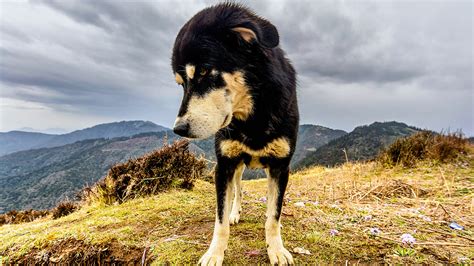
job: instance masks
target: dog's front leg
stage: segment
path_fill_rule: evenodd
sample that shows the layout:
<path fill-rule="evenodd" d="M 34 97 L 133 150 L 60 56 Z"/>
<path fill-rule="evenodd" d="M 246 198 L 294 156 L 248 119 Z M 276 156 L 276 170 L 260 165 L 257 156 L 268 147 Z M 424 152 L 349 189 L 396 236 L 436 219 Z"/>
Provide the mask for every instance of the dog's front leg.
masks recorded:
<path fill-rule="evenodd" d="M 267 201 L 267 218 L 265 226 L 267 249 L 268 256 L 271 264 L 285 265 L 294 264 L 292 256 L 284 246 L 281 237 L 281 231 L 280 218 L 284 195 L 288 181 L 289 173 L 288 167 L 279 168 L 273 167 L 266 170 L 268 182 Z"/>
<path fill-rule="evenodd" d="M 198 264 L 201 265 L 222 265 L 224 256 L 224 252 L 227 248 L 230 228 L 229 221 L 229 217 L 232 197 L 233 195 L 233 184 L 232 179 L 237 166 L 238 165 L 226 160 L 218 162 L 216 170 L 215 182 L 217 198 L 217 205 L 215 225 L 212 241 L 208 250 L 201 258 Z"/>
<path fill-rule="evenodd" d="M 229 221 L 231 225 L 236 224 L 239 222 L 241 210 L 242 193 L 241 186 L 241 182 L 242 174 L 245 168 L 245 163 L 240 163 L 242 164 L 239 164 L 234 173 L 233 182 L 232 181 L 234 188 L 234 197 L 231 210 L 230 217 Z"/>

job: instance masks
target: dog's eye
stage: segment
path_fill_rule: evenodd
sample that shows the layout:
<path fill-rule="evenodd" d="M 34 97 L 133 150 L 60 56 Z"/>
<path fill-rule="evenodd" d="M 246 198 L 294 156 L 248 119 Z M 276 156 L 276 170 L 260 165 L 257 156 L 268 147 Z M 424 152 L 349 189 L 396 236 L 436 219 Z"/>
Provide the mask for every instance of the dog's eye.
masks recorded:
<path fill-rule="evenodd" d="M 200 75 L 203 76 L 207 74 L 207 70 L 203 68 L 202 70 L 201 68 Z"/>

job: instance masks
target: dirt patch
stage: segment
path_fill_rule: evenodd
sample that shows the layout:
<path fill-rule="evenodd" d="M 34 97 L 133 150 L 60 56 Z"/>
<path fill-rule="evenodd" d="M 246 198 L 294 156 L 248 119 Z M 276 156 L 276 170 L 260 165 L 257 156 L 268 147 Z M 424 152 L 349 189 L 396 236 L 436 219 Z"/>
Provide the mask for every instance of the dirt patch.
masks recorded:
<path fill-rule="evenodd" d="M 16 260 L 9 261 L 13 264 L 30 265 L 89 265 L 140 265 L 143 259 L 146 265 L 150 264 L 153 260 L 148 251 L 145 256 L 143 256 L 145 248 L 137 247 L 130 247 L 124 246 L 116 242 L 112 242 L 105 245 L 90 245 L 81 240 L 71 239 L 64 239 L 40 250 L 35 248 L 25 256 Z"/>

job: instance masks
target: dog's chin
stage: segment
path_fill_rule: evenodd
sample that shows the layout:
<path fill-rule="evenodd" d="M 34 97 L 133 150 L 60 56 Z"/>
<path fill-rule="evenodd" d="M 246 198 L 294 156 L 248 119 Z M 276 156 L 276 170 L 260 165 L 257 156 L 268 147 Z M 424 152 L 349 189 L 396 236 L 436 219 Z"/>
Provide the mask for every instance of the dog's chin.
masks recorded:
<path fill-rule="evenodd" d="M 214 135 L 220 130 L 229 126 L 232 120 L 232 114 L 231 116 L 230 114 L 226 116 L 220 128 L 214 131 L 204 132 L 196 133 L 198 132 L 191 132 L 191 134 L 185 138 L 195 140 L 200 140 L 208 138 Z"/>
<path fill-rule="evenodd" d="M 202 140 L 207 138 L 215 134 L 215 133 L 212 134 L 199 136 L 195 135 L 191 135 L 186 137 L 183 137 L 189 140 Z"/>
<path fill-rule="evenodd" d="M 202 140 L 210 137 L 216 134 L 218 130 L 214 131 L 202 132 L 192 132 L 185 138 L 192 140 Z"/>

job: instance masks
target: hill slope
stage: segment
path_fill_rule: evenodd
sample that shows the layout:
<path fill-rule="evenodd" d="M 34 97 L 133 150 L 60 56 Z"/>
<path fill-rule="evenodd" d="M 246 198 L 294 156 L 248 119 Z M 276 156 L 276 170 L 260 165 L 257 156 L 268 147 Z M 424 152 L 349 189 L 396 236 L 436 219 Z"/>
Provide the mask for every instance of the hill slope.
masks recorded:
<path fill-rule="evenodd" d="M 333 169 L 318 167 L 293 174 L 290 178 L 282 218 L 284 243 L 290 251 L 299 246 L 309 251 L 310 255 L 294 254 L 297 265 L 360 263 L 365 264 L 470 264 L 473 259 L 473 226 L 471 201 L 474 190 L 473 182 L 474 168 L 471 153 L 471 162 L 468 168 L 452 165 L 421 165 L 415 169 L 392 168 L 385 169 L 372 163 L 360 164 L 349 164 Z M 77 212 L 57 220 L 47 218 L 24 224 L 0 226 L 0 259 L 5 263 L 71 263 L 100 264 L 106 263 L 139 264 L 143 261 L 153 264 L 195 264 L 206 250 L 211 239 L 214 222 L 215 200 L 214 186 L 201 180 L 192 191 L 177 190 L 151 197 L 135 199 L 119 205 L 106 206 L 95 204 L 83 208 Z M 266 180 L 261 180 L 243 181 L 244 196 L 241 223 L 231 227 L 231 235 L 224 262 L 240 265 L 268 263 L 264 238 L 265 203 L 259 200 L 266 195 Z M 412 246 L 401 244 L 401 236 L 405 233 L 413 234 L 417 242 Z M 449 229 L 448 224 L 454 219 L 466 229 L 462 230 Z M 378 228 L 380 233 L 372 235 L 370 229 Z M 329 233 L 332 228 L 339 232 L 333 236 Z M 305 207 L 298 207 L 295 202 L 303 202 Z"/>
<path fill-rule="evenodd" d="M 298 139 L 294 155 L 292 159 L 292 165 L 296 165 L 296 164 L 307 156 L 307 154 L 313 151 L 335 139 L 340 138 L 348 133 L 342 130 L 332 129 L 325 127 L 317 125 L 309 125 L 307 124 L 299 126 Z"/>
<path fill-rule="evenodd" d="M 346 160 L 343 150 L 344 148 L 350 161 L 360 161 L 372 159 L 385 147 L 391 144 L 398 138 L 410 135 L 419 131 L 419 129 L 407 125 L 403 123 L 395 122 L 376 122 L 370 125 L 358 127 L 348 134 L 331 141 L 327 144 L 319 148 L 315 151 L 309 152 L 301 161 L 296 164 L 298 168 L 314 165 L 332 166 L 344 163 Z"/>
<path fill-rule="evenodd" d="M 76 142 L 81 140 L 103 138 L 110 138 L 130 136 L 146 132 L 159 132 L 168 130 L 167 128 L 160 126 L 148 121 L 122 121 L 111 123 L 101 124 L 88 128 L 71 132 L 66 134 L 56 135 L 29 132 L 15 131 L 0 133 L 0 156 L 6 154 L 18 151 L 36 148 L 60 146 Z"/>
<path fill-rule="evenodd" d="M 98 139 L 81 141 L 59 147 L 38 149 L 18 152 L 0 157 L 0 207 L 0 213 L 13 209 L 21 209 L 32 208 L 41 209 L 53 207 L 58 202 L 67 197 L 73 197 L 74 193 L 79 190 L 87 184 L 95 183 L 100 177 L 104 176 L 109 168 L 113 165 L 131 158 L 140 156 L 152 150 L 162 146 L 165 136 L 172 142 L 176 137 L 170 132 L 157 132 L 155 133 L 145 133 L 129 137 L 123 137 L 111 139 Z"/>

